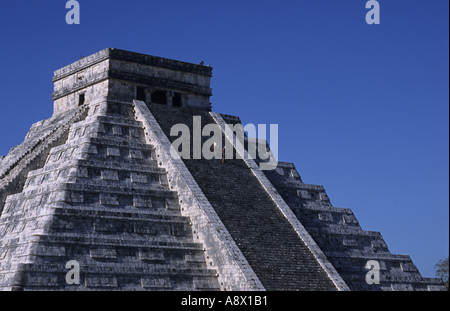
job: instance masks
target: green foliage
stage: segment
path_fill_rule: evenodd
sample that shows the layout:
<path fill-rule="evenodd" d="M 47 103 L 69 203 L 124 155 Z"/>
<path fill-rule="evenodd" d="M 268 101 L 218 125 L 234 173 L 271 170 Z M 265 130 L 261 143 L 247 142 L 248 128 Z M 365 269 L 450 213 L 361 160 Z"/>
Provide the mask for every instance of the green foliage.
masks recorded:
<path fill-rule="evenodd" d="M 439 260 L 438 262 L 435 266 L 436 274 L 436 276 L 442 278 L 447 289 L 449 288 L 449 257 L 445 258 L 447 259 Z"/>

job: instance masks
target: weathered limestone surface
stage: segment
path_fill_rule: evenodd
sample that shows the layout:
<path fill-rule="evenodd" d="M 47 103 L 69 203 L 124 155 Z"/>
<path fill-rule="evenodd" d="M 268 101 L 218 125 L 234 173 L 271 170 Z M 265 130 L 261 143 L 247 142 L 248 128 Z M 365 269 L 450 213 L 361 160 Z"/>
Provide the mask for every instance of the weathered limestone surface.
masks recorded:
<path fill-rule="evenodd" d="M 111 48 L 107 48 L 56 71 L 53 78 L 54 86 L 53 101 L 54 99 L 54 114 L 64 113 L 69 109 L 76 107 L 80 99 L 80 95 L 84 95 L 84 100 L 91 103 L 109 100 L 120 101 L 129 103 L 134 99 L 138 99 L 139 87 L 146 102 L 156 101 L 155 94 L 159 92 L 165 104 L 208 110 L 210 106 L 209 98 L 212 94 L 210 82 L 212 67 L 178 61 Z"/>
<path fill-rule="evenodd" d="M 46 160 L 49 150 L 53 147 L 63 144 L 67 139 L 68 128 L 74 123 L 85 117 L 87 110 L 87 106 L 82 106 L 77 109 L 69 110 L 67 114 L 55 116 L 49 119 L 38 122 L 34 124 L 29 131 L 23 143 L 11 149 L 7 156 L 2 159 L 0 163 L 0 216 L 3 209 L 4 203 L 7 195 L 21 192 L 23 188 L 27 174 L 32 170 L 42 167 Z"/>
<path fill-rule="evenodd" d="M 211 266 L 218 270 L 222 290 L 264 290 L 263 286 L 239 248 L 229 233 L 205 195 L 181 159 L 173 159 L 170 154 L 172 145 L 160 126 L 143 101 L 134 101 L 137 120 L 143 122 L 147 141 L 155 146 L 158 163 L 168 171 L 168 182 L 172 190 L 178 191 L 182 213 L 190 218 L 192 228 L 197 240 L 205 245 L 205 254 Z"/>
<path fill-rule="evenodd" d="M 154 147 L 146 144 L 141 122 L 134 121 L 133 106 L 100 103 L 90 107 L 88 116 L 70 127 L 66 143 L 51 149 L 43 167 L 29 172 L 22 192 L 7 197 L 5 207 L 0 219 L 0 288 L 5 290 L 220 290 L 216 271 L 207 265 L 203 245 L 194 241 L 189 217 L 181 216 L 177 193 L 169 189 L 166 178 L 167 172 L 157 165 Z M 68 285 L 64 279 L 68 270 L 65 266 L 70 259 L 80 263 L 81 285 Z"/>
<path fill-rule="evenodd" d="M 306 229 L 345 281 L 351 290 L 362 291 L 381 291 L 408 290 L 422 291 L 433 290 L 446 290 L 441 279 L 433 278 L 423 278 L 409 256 L 403 255 L 391 254 L 380 232 L 366 231 L 361 228 L 357 219 L 350 209 L 333 207 L 322 185 L 303 184 L 299 174 L 292 163 L 279 162 L 278 168 L 273 171 L 263 171 Z M 367 284 L 365 277 L 368 271 L 365 264 L 370 260 L 377 260 L 380 265 L 380 284 Z"/>
<path fill-rule="evenodd" d="M 250 169 L 257 181 L 262 186 L 276 206 L 278 210 L 286 219 L 312 254 L 316 262 L 317 261 L 338 290 L 350 290 L 341 277 L 330 263 L 318 246 L 292 212 L 288 206 L 281 197 L 255 161 L 250 157 L 244 145 L 246 140 L 240 142 L 236 135 L 232 132 L 230 125 L 227 124 L 220 114 L 210 112 L 210 114 L 225 134 L 226 138 L 234 147 L 236 151 Z M 303 261 L 301 264 L 305 265 L 307 261 Z M 313 288 L 310 284 L 307 286 Z M 269 158 L 267 162 L 271 162 Z"/>
<path fill-rule="evenodd" d="M 193 117 L 201 117 L 201 124 L 219 124 L 223 145 L 232 138 L 223 134 L 226 124 L 240 124 L 239 117 L 210 113 L 210 90 L 211 67 L 108 48 L 54 72 L 54 113 L 51 118 L 33 124 L 23 143 L 13 148 L 0 161 L 0 290 L 327 290 L 445 290 L 442 280 L 422 277 L 408 255 L 391 254 L 380 233 L 362 230 L 352 210 L 333 207 L 323 187 L 304 183 L 292 163 L 280 162 L 273 171 L 261 171 L 258 166 L 262 159 L 248 160 L 249 144 L 259 143 L 245 137 L 245 148 L 241 150 L 237 141 L 231 148 L 235 155 L 242 151 L 244 159 L 196 159 L 181 159 L 170 157 L 171 144 L 178 136 L 170 136 L 171 127 L 178 123 L 186 124 L 193 133 Z M 368 260 L 379 261 L 381 273 L 380 284 L 368 284 L 365 280 Z M 80 284 L 68 284 L 66 263 L 73 260 L 80 264 Z M 202 144 L 210 137 L 201 137 L 198 143 Z"/>
<path fill-rule="evenodd" d="M 240 249 L 264 287 L 268 290 L 338 290 L 337 285 L 332 280 L 308 247 L 259 181 L 243 159 L 226 160 L 223 164 L 221 159 L 193 159 L 193 147 L 191 153 L 191 159 L 183 159 L 184 163 L 206 197 L 224 224 L 227 230 Z M 216 123 L 208 112 L 149 104 L 149 109 L 171 141 L 178 137 L 170 136 L 170 130 L 173 124 L 185 123 L 193 134 L 193 116 L 201 116 L 202 126 Z M 205 136 L 202 140 L 202 144 L 209 138 Z M 340 285 L 345 289 L 345 282 Z M 222 146 L 226 145 L 223 140 Z"/>

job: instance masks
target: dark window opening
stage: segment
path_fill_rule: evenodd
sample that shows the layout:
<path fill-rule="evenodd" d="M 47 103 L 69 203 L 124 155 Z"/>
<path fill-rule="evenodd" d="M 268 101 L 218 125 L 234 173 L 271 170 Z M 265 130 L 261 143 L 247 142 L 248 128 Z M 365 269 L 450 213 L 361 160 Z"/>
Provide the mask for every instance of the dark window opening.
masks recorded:
<path fill-rule="evenodd" d="M 152 93 L 151 98 L 151 102 L 154 103 L 161 104 L 165 104 L 167 103 L 166 96 L 166 92 L 164 91 L 156 91 Z"/>
<path fill-rule="evenodd" d="M 85 100 L 85 94 L 83 93 L 84 94 L 80 94 L 79 97 L 78 105 L 80 106 L 84 104 Z"/>
<path fill-rule="evenodd" d="M 141 101 L 145 101 L 145 87 L 137 87 L 136 98 L 136 99 Z"/>
<path fill-rule="evenodd" d="M 176 93 L 175 91 L 173 99 L 173 106 L 180 107 L 182 106 L 181 95 L 181 93 Z"/>

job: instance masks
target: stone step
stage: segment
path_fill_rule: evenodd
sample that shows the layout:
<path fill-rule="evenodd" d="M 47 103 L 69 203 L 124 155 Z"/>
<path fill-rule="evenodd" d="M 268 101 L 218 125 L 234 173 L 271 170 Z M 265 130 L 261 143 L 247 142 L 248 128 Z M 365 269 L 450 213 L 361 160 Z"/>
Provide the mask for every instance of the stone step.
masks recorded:
<path fill-rule="evenodd" d="M 328 226 L 307 226 L 307 222 L 304 226 L 307 227 L 308 232 L 313 236 L 316 234 L 344 235 L 348 235 L 368 237 L 380 238 L 381 236 L 380 232 L 371 231 L 363 230 L 359 227 L 350 227 L 346 225 L 342 225 L 338 224 L 337 225 L 331 224 Z"/>
<path fill-rule="evenodd" d="M 104 169 L 104 170 L 93 168 L 92 170 L 86 168 L 86 170 L 77 170 L 72 174 L 77 174 L 82 176 L 71 176 L 62 170 L 44 173 L 27 179 L 23 189 L 25 191 L 29 191 L 44 187 L 49 184 L 59 182 L 64 183 L 84 185 L 87 190 L 90 187 L 116 188 L 125 187 L 129 189 L 163 190 L 167 188 L 167 173 L 159 171 L 150 172 L 135 171 L 135 172 Z M 84 173 L 86 177 L 83 176 Z"/>
<path fill-rule="evenodd" d="M 307 211 L 328 212 L 342 214 L 354 215 L 353 214 L 352 210 L 347 208 L 335 207 L 327 205 L 315 204 L 307 205 L 309 204 L 303 204 L 299 206 L 297 204 L 293 203 L 286 199 L 286 203 L 288 203 L 290 207 L 294 210 L 298 209 Z"/>
<path fill-rule="evenodd" d="M 65 274 L 53 274 L 49 276 L 42 273 L 29 271 L 27 275 L 24 286 L 22 288 L 28 291 L 37 290 L 70 290 L 74 291 L 103 290 L 149 291 L 172 291 L 176 290 L 187 291 L 196 291 L 201 290 L 216 291 L 221 289 L 215 276 L 191 274 L 175 276 L 172 274 L 159 274 L 142 276 L 118 274 L 113 277 L 109 274 L 97 274 L 91 273 L 80 278 L 80 284 L 68 285 L 65 279 Z"/>
<path fill-rule="evenodd" d="M 70 140 L 76 137 L 80 137 L 92 134 L 93 133 L 99 133 L 109 136 L 119 136 L 139 138 L 143 138 L 142 131 L 142 124 L 132 119 L 122 118 L 118 118 L 102 116 L 95 117 L 88 117 L 83 121 L 78 123 L 71 127 L 71 130 L 69 136 L 69 140 Z"/>
<path fill-rule="evenodd" d="M 97 266 L 89 264 L 87 265 L 80 264 L 80 271 L 86 274 L 98 274 L 105 273 L 117 275 L 130 276 L 154 275 L 155 276 L 171 276 L 176 277 L 180 276 L 203 277 L 217 277 L 217 271 L 213 269 L 178 268 L 169 266 L 163 267 L 155 267 L 150 265 L 137 267 L 123 263 L 111 263 L 109 262 L 100 264 Z M 65 268 L 65 262 L 61 264 L 53 264 L 49 263 L 41 264 L 25 264 L 23 271 L 26 272 L 46 272 L 48 273 L 61 272 L 67 275 L 68 269 Z"/>
<path fill-rule="evenodd" d="M 422 276 L 417 272 L 403 272 L 395 274 L 395 272 L 389 271 L 384 271 L 380 270 L 380 273 L 379 277 L 380 283 L 419 283 L 423 282 Z M 356 282 L 365 280 L 366 273 L 361 273 L 357 274 L 350 274 L 345 278 L 349 281 L 356 281 Z"/>
<path fill-rule="evenodd" d="M 80 284 L 67 285 L 66 276 L 69 270 L 65 268 L 65 265 L 57 264 L 26 264 L 22 266 L 24 282 L 21 289 L 30 290 L 37 290 L 41 289 L 46 290 L 100 290 L 104 289 L 155 290 L 220 290 L 217 278 L 216 270 L 188 268 L 154 267 L 137 267 L 124 264 L 110 263 L 103 263 L 100 265 L 84 264 L 80 263 Z"/>
<path fill-rule="evenodd" d="M 363 250 L 358 251 L 347 251 L 331 252 L 327 252 L 327 258 L 333 259 L 337 258 L 348 259 L 358 259 L 367 261 L 368 260 L 374 260 L 405 261 L 411 261 L 410 257 L 409 255 L 399 254 L 383 253 L 379 254 L 375 253 L 368 254 Z"/>
<path fill-rule="evenodd" d="M 24 199 L 31 196 L 37 196 L 58 191 L 71 191 L 86 192 L 112 194 L 131 196 L 150 196 L 160 198 L 169 198 L 167 197 L 176 198 L 178 192 L 167 189 L 168 187 L 163 183 L 164 188 L 160 189 L 140 189 L 131 187 L 131 184 L 127 184 L 116 186 L 97 184 L 93 184 L 55 183 L 49 183 L 53 188 L 44 187 L 31 190 L 25 190 L 22 192 L 8 196 L 8 201 Z"/>
<path fill-rule="evenodd" d="M 84 145 L 88 145 L 86 148 L 85 152 L 88 152 L 92 154 L 96 154 L 97 152 L 88 149 L 89 145 L 101 146 L 106 148 L 109 147 L 125 148 L 132 149 L 137 149 L 141 150 L 150 151 L 154 150 L 153 146 L 139 141 L 134 139 L 117 136 L 108 136 L 104 135 L 106 136 L 83 137 L 69 141 L 66 146 L 72 146 L 70 147 L 79 146 L 84 147 Z"/>
<path fill-rule="evenodd" d="M 165 212 L 142 209 L 138 210 L 126 211 L 114 209 L 105 210 L 93 209 L 83 209 L 77 208 L 67 207 L 65 208 L 61 208 L 55 209 L 54 215 L 68 217 L 87 219 L 91 218 L 94 219 L 124 219 L 127 221 L 165 221 L 189 223 L 189 218 L 180 214 L 169 213 L 165 210 Z"/>
<path fill-rule="evenodd" d="M 179 205 L 177 192 L 165 190 L 164 185 L 157 188 L 144 187 L 140 188 L 136 187 L 122 188 L 126 185 L 109 186 L 92 184 L 88 185 L 72 184 L 59 185 L 54 185 L 54 189 L 49 188 L 48 186 L 34 189 L 26 189 L 24 192 L 8 196 L 5 205 L 3 217 L 8 217 L 8 214 L 13 212 L 20 213 L 26 210 L 40 208 L 63 209 L 78 205 L 80 210 L 98 209 L 99 211 L 124 209 L 127 211 L 137 211 L 138 209 L 167 210 L 179 210 Z"/>
<path fill-rule="evenodd" d="M 192 242 L 191 238 L 187 239 L 183 237 L 157 236 L 145 236 L 145 237 L 137 235 L 135 238 L 131 239 L 124 237 L 102 234 L 100 233 L 95 236 L 92 236 L 80 234 L 61 234 L 57 235 L 35 234 L 33 235 L 37 238 L 38 236 L 40 243 L 53 244 L 85 246 L 124 247 L 135 247 L 144 249 L 149 248 L 169 249 L 192 250 L 203 250 L 203 246 L 201 244 Z M 179 241 L 182 237 L 185 241 Z"/>
<path fill-rule="evenodd" d="M 50 150 L 49 155 L 51 157 L 47 163 L 51 162 L 55 162 L 59 160 L 66 159 L 77 158 L 75 157 L 70 157 L 73 155 L 77 156 L 84 153 L 98 154 L 98 148 L 103 148 L 103 150 L 108 150 L 108 147 L 116 148 L 117 150 L 117 145 L 120 144 L 119 150 L 129 150 L 137 152 L 139 151 L 142 153 L 151 153 L 154 149 L 152 145 L 144 144 L 134 141 L 128 141 L 118 140 L 112 139 L 115 141 L 108 140 L 109 146 L 107 144 L 99 144 L 98 142 L 99 138 L 95 138 L 96 143 L 92 143 L 91 138 L 87 137 L 84 137 L 77 140 L 76 142 L 74 141 L 69 144 L 64 144 L 60 146 L 54 147 Z M 132 157 L 132 159 L 138 159 L 140 158 Z"/>
<path fill-rule="evenodd" d="M 192 235 L 192 231 L 189 225 L 188 218 L 180 221 L 156 219 L 152 220 L 131 220 L 127 218 L 116 219 L 106 218 L 97 219 L 91 218 L 69 218 L 68 215 L 58 217 L 52 222 L 49 233 L 59 234 L 63 233 L 66 234 L 73 233 L 77 234 L 81 231 L 88 236 L 100 233 L 105 234 L 118 234 L 130 236 L 130 237 L 142 235 L 162 236 L 191 237 Z"/>
<path fill-rule="evenodd" d="M 45 174 L 49 174 L 46 179 L 41 181 L 53 181 L 62 175 L 62 177 L 81 177 L 88 178 L 90 175 L 88 169 L 107 170 L 112 170 L 120 172 L 124 171 L 130 173 L 134 172 L 136 173 L 159 174 L 166 174 L 165 169 L 157 167 L 155 162 L 152 161 L 151 164 L 144 164 L 122 163 L 118 161 L 111 161 L 107 162 L 95 159 L 86 160 L 72 159 L 73 160 L 66 161 L 64 165 L 47 165 L 43 168 L 34 170 L 28 173 L 28 179 Z"/>
<path fill-rule="evenodd" d="M 200 269 L 205 269 L 207 265 L 206 259 L 203 250 L 194 250 L 186 248 L 150 248 L 121 245 L 120 247 L 108 247 L 92 245 L 88 248 L 76 245 L 64 244 L 44 244 L 39 244 L 37 250 L 32 254 L 34 264 L 63 263 L 69 260 L 75 260 L 80 264 L 95 266 L 127 265 L 137 268 L 165 268 L 170 267 Z"/>
<path fill-rule="evenodd" d="M 105 116 L 96 115 L 92 116 L 88 116 L 85 120 L 81 121 L 76 124 L 76 127 L 81 127 L 95 123 L 112 124 L 116 125 L 140 128 L 142 128 L 142 123 L 133 119 L 125 117 L 111 116 L 112 115 Z"/>

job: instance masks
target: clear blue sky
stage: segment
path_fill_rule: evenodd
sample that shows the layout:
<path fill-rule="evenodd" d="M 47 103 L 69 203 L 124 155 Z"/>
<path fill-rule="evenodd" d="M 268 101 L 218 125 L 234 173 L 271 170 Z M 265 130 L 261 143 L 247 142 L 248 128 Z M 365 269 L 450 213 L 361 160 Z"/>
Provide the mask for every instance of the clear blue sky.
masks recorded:
<path fill-rule="evenodd" d="M 213 111 L 240 116 L 244 124 L 279 124 L 279 160 L 294 163 L 305 182 L 324 186 L 334 206 L 352 208 L 364 230 L 380 231 L 392 253 L 409 254 L 424 276 L 434 277 L 434 264 L 449 254 L 449 0 L 379 0 L 381 7 L 381 25 L 369 25 L 365 23 L 366 0 L 257 0 L 124 1 L 108 0 L 79 0 L 81 11 L 81 25 L 68 25 L 65 21 L 65 1 L 15 1 L 2 1 L 0 12 L 0 155 L 6 155 L 10 148 L 22 142 L 32 123 L 51 117 L 52 111 L 53 71 L 107 47 L 111 47 L 196 63 L 202 61 L 212 66 Z"/>

